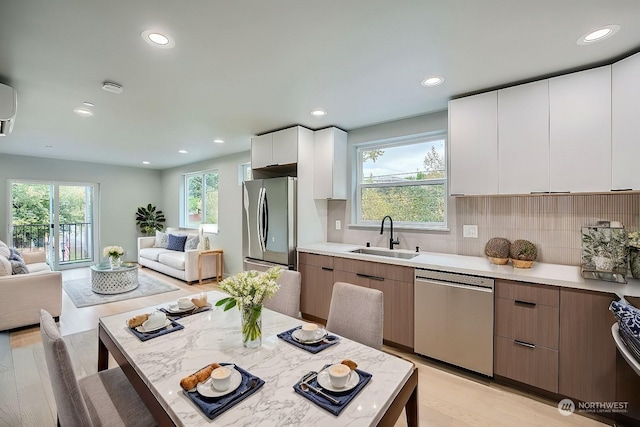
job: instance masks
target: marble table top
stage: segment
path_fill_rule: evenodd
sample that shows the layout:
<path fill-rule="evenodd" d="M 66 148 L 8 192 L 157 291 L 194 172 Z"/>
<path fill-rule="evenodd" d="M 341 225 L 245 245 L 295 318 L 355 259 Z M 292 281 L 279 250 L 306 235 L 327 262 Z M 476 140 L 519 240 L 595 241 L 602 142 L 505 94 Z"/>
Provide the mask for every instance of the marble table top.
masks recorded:
<path fill-rule="evenodd" d="M 296 425 L 368 426 L 377 424 L 413 371 L 413 363 L 344 338 L 337 344 L 317 354 L 312 354 L 289 344 L 278 338 L 276 334 L 304 323 L 300 320 L 264 308 L 262 317 L 263 333 L 262 347 L 258 349 L 243 348 L 240 327 L 240 312 L 235 308 L 225 312 L 215 305 L 212 310 L 177 320 L 186 328 L 142 343 L 129 331 L 125 323 L 129 317 L 163 307 L 174 300 L 169 300 L 164 304 L 101 318 L 100 323 L 177 425 L 190 426 L 210 424 L 215 425 L 253 426 Z M 209 420 L 182 392 L 178 381 L 212 362 L 232 362 L 267 382 L 257 392 L 213 420 Z M 319 371 L 326 363 L 337 363 L 346 358 L 356 361 L 358 368 L 373 374 L 371 381 L 340 415 L 336 417 L 293 391 L 293 386 L 307 371 Z M 226 295 L 212 290 L 208 295 L 208 301 L 214 304 Z"/>

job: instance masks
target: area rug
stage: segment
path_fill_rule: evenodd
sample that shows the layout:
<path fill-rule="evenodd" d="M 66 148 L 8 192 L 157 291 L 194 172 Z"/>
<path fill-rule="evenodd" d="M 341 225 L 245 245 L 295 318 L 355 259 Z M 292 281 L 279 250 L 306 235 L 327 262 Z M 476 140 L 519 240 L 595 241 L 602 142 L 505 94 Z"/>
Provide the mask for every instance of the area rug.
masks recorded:
<path fill-rule="evenodd" d="M 150 276 L 148 276 L 143 273 L 138 273 L 138 280 L 139 286 L 133 290 L 119 294 L 107 295 L 98 294 L 92 291 L 91 283 L 91 279 L 87 278 L 63 281 L 63 288 L 74 304 L 78 308 L 108 303 L 147 296 L 162 293 L 178 290 L 181 288 Z"/>

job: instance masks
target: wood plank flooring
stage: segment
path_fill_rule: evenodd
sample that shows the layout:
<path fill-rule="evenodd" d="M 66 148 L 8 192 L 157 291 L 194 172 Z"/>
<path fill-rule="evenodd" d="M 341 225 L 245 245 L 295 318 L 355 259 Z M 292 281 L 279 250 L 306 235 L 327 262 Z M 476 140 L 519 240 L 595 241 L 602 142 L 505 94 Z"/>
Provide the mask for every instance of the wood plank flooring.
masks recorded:
<path fill-rule="evenodd" d="M 386 347 L 384 350 L 413 361 L 419 368 L 419 402 L 420 426 L 430 427 L 505 426 L 601 426 L 605 425 L 593 419 L 576 414 L 566 417 L 559 414 L 556 404 L 494 383 L 490 380 L 448 367 L 419 356 Z M 56 426 L 55 404 L 48 376 L 38 326 L 15 331 L 0 333 L 0 426 Z M 97 372 L 97 324 L 99 317 L 136 309 L 176 299 L 181 296 L 217 289 L 215 282 L 191 285 L 144 268 L 144 272 L 181 287 L 179 291 L 96 306 L 77 308 L 63 291 L 63 309 L 59 327 L 72 352 L 72 358 L 77 377 L 81 377 Z M 63 279 L 70 280 L 89 276 L 88 268 L 63 271 Z M 402 416 L 395 427 L 403 427 L 407 425 Z M 115 362 L 111 359 L 110 366 L 115 366 Z"/>

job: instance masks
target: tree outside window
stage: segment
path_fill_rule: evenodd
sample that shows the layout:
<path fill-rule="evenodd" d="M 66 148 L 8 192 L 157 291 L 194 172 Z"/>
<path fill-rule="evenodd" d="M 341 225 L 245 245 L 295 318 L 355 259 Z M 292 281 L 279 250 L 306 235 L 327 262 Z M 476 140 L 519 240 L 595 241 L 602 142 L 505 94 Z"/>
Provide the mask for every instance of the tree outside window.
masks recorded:
<path fill-rule="evenodd" d="M 218 175 L 217 171 L 208 171 L 185 175 L 185 193 L 186 197 L 185 204 L 185 227 L 197 228 L 202 224 L 218 224 Z"/>
<path fill-rule="evenodd" d="M 356 205 L 357 215 L 356 222 L 362 225 L 379 223 L 385 215 L 391 215 L 395 223 L 408 226 L 442 228 L 446 226 L 446 172 L 445 135 L 440 134 L 436 137 L 413 137 L 391 142 L 366 144 L 357 148 L 358 173 Z"/>

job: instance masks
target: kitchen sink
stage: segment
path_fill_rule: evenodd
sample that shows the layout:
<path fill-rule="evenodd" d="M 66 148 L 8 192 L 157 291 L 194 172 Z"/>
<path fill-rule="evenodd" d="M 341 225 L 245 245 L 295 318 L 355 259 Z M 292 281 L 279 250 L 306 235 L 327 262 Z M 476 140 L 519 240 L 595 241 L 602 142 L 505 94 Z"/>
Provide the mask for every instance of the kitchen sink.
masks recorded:
<path fill-rule="evenodd" d="M 379 256 L 395 258 L 407 259 L 411 259 L 419 255 L 419 253 L 415 253 L 401 252 L 389 250 L 385 250 L 366 248 L 355 249 L 349 252 L 355 253 L 359 253 L 363 254 Z"/>

